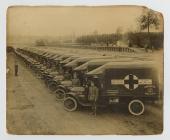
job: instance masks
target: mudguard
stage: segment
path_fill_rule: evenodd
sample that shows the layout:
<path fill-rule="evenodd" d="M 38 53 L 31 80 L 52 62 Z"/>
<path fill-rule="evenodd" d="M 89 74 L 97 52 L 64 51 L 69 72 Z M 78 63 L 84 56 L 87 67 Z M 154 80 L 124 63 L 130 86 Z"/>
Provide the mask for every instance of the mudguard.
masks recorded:
<path fill-rule="evenodd" d="M 60 80 L 55 79 L 51 80 L 57 83 L 59 83 Z"/>
<path fill-rule="evenodd" d="M 59 83 L 59 81 L 53 80 L 49 80 L 48 84 L 49 82 L 49 84 L 52 83 L 56 84 L 57 86 Z"/>
<path fill-rule="evenodd" d="M 77 102 L 79 105 L 88 107 L 92 106 L 91 102 L 81 100 L 81 99 L 78 95 L 77 93 L 73 92 L 69 92 L 65 94 L 65 97 L 69 97 L 69 96 L 74 98 L 78 101 Z"/>
<path fill-rule="evenodd" d="M 66 90 L 66 87 L 63 85 L 58 85 L 57 89 L 58 88 L 59 89 L 60 88 Z"/>
<path fill-rule="evenodd" d="M 77 94 L 73 92 L 70 92 L 66 93 L 66 96 L 70 96 L 76 98 L 78 100 Z"/>
<path fill-rule="evenodd" d="M 69 92 L 67 93 L 66 93 L 65 97 L 70 96 L 76 99 L 79 104 L 84 106 L 85 104 L 79 100 L 78 94 L 74 92 Z"/>

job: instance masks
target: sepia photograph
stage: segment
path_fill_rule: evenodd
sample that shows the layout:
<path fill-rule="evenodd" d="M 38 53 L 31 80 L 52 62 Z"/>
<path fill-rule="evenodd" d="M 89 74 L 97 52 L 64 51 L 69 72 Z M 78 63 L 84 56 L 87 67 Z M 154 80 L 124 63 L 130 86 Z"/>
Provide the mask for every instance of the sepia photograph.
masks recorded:
<path fill-rule="evenodd" d="M 159 135 L 163 133 L 164 99 L 164 59 L 164 21 L 162 12 L 149 7 L 128 5 L 100 6 L 14 6 L 8 7 L 6 15 L 6 30 L 7 34 L 6 39 L 6 102 L 6 130 L 8 134 L 19 135 Z"/>

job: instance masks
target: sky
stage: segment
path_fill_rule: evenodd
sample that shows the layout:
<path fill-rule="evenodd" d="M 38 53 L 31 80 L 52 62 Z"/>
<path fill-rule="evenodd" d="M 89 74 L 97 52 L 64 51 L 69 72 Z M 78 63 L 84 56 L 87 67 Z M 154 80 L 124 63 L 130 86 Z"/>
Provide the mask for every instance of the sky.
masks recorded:
<path fill-rule="evenodd" d="M 51 7 L 42 7 L 16 6 L 8 8 L 7 15 L 7 35 L 10 36 L 58 36 L 73 35 L 77 36 L 90 34 L 96 31 L 100 34 L 105 33 L 114 33 L 118 27 L 122 28 L 124 32 L 128 30 L 135 30 L 137 27 L 137 18 L 142 14 L 143 7 L 131 6 L 120 6 L 98 7 L 88 7 L 84 6 L 80 7 L 59 7 L 55 6 Z"/>

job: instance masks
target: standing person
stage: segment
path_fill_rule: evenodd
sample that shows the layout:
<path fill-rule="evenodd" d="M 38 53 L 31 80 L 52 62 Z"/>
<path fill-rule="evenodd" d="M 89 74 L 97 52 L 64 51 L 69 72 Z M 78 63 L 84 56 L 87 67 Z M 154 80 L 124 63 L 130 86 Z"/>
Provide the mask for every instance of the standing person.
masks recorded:
<path fill-rule="evenodd" d="M 15 67 L 14 65 L 15 72 L 15 76 L 18 76 L 18 64 L 16 60 L 15 61 Z"/>
<path fill-rule="evenodd" d="M 91 86 L 89 88 L 89 94 L 88 98 L 91 103 L 92 103 L 92 107 L 93 113 L 96 117 L 97 107 L 97 103 L 99 92 L 98 88 L 94 85 L 94 82 L 91 82 Z"/>

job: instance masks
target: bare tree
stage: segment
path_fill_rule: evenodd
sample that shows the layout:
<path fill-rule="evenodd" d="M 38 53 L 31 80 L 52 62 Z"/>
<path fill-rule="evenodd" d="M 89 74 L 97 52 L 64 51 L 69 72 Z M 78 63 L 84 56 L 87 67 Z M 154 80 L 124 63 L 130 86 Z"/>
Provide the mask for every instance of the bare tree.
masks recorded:
<path fill-rule="evenodd" d="M 141 30 L 143 30 L 147 29 L 148 35 L 148 43 L 146 44 L 150 45 L 150 28 L 153 28 L 158 29 L 160 24 L 159 20 L 158 15 L 157 13 L 150 9 L 144 9 L 142 14 L 138 19 L 139 26 Z"/>
<path fill-rule="evenodd" d="M 144 10 L 142 14 L 139 18 L 138 20 L 139 24 L 141 30 L 143 30 L 147 29 L 148 35 L 150 31 L 150 28 L 155 27 L 155 29 L 158 29 L 160 24 L 159 21 L 158 14 L 152 10 L 148 9 L 146 10 Z"/>

